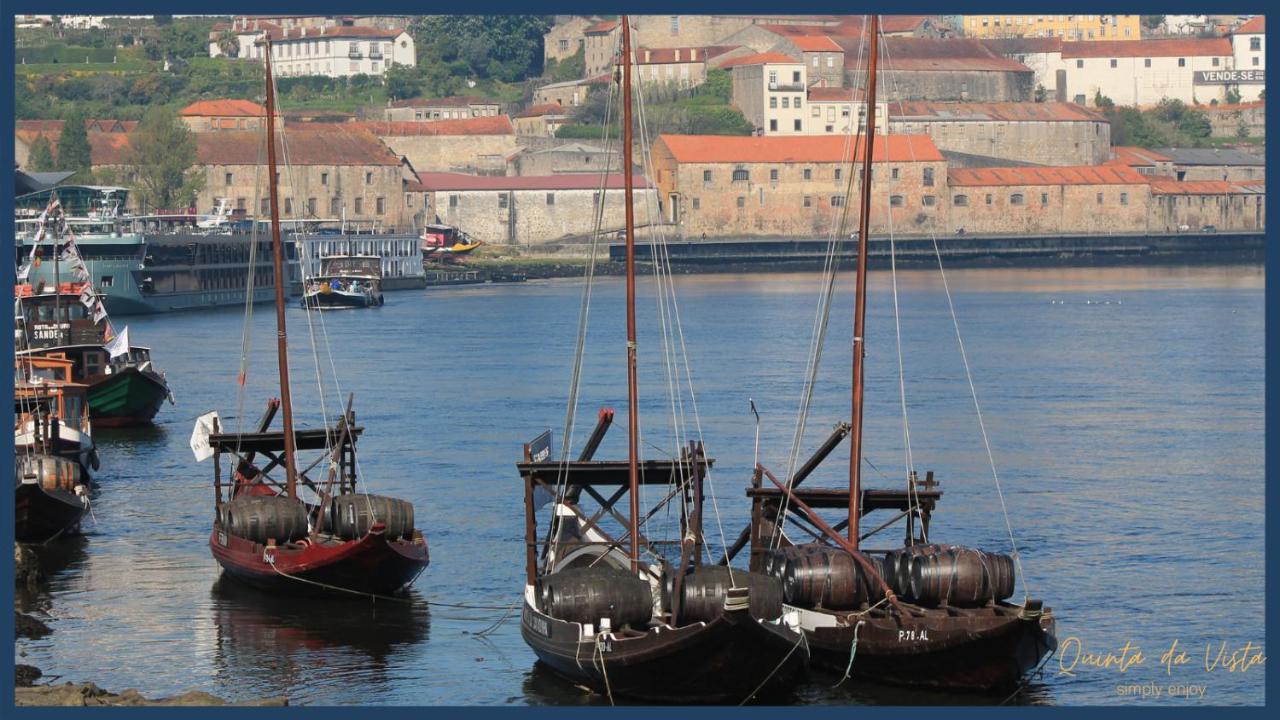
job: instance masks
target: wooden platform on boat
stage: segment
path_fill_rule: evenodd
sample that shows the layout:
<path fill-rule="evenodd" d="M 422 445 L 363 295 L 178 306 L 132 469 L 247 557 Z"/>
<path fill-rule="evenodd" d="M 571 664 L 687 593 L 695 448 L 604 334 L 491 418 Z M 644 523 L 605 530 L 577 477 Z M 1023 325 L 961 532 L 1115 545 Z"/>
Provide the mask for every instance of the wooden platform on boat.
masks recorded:
<path fill-rule="evenodd" d="M 931 511 L 943 493 L 937 488 L 921 489 L 910 493 L 906 490 L 871 489 L 863 490 L 860 506 L 863 515 L 878 510 L 891 510 L 906 511 L 910 508 L 917 506 Z M 792 491 L 799 500 L 814 508 L 848 509 L 849 492 L 848 488 L 797 488 Z M 757 498 L 780 501 L 784 495 L 779 489 L 772 487 L 751 487 L 746 490 L 747 496 L 753 499 Z"/>
<path fill-rule="evenodd" d="M 527 481 L 553 485 L 559 482 L 579 486 L 597 486 L 601 485 L 622 486 L 629 484 L 629 465 L 627 460 L 613 461 L 586 461 L 517 463 L 518 470 Z M 692 462 L 673 460 L 648 460 L 639 463 L 639 483 L 643 485 L 665 485 L 674 482 L 682 482 L 692 477 L 694 468 Z M 704 458 L 699 461 L 708 469 L 715 463 L 714 459 Z"/>
<path fill-rule="evenodd" d="M 276 451 L 284 449 L 284 431 L 273 431 L 246 433 L 214 433 L 209 435 L 208 443 L 216 451 L 236 450 L 248 452 Z M 295 446 L 297 450 L 323 450 L 332 446 L 339 434 L 336 428 L 318 428 L 310 429 L 294 430 Z M 359 437 L 364 430 L 360 425 L 351 428 L 350 432 L 353 437 Z"/>

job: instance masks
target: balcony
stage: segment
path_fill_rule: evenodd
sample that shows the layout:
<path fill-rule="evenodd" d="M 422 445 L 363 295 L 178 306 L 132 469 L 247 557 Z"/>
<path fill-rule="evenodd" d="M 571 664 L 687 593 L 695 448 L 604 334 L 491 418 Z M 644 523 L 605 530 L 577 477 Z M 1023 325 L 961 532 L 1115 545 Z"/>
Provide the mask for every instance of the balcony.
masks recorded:
<path fill-rule="evenodd" d="M 369 50 L 368 56 L 370 60 L 381 60 L 383 57 L 383 53 L 379 50 Z"/>
<path fill-rule="evenodd" d="M 349 51 L 348 55 L 349 59 L 356 60 L 362 59 L 363 55 L 361 51 L 353 48 Z"/>

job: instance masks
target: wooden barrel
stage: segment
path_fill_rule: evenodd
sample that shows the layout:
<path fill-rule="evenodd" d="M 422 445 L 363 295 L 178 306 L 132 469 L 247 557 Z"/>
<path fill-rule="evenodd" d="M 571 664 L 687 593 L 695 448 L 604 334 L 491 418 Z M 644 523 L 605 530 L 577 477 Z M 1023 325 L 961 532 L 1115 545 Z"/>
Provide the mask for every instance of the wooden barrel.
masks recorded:
<path fill-rule="evenodd" d="M 764 620 L 776 620 L 781 616 L 783 595 L 782 581 L 776 577 L 734 568 L 731 580 L 729 567 L 717 565 L 700 565 L 684 577 L 682 589 L 681 621 L 687 622 L 710 621 L 723 614 L 725 598 L 730 587 L 748 588 L 749 592 L 749 610 L 753 618 Z M 674 584 L 672 578 L 668 585 Z"/>
<path fill-rule="evenodd" d="M 952 605 L 958 607 L 977 607 L 1012 596 L 1015 577 L 1012 559 L 1006 555 L 961 547 L 952 547 L 934 554 L 915 559 L 912 564 L 912 599 L 923 605 Z"/>
<path fill-rule="evenodd" d="M 598 628 L 601 618 L 608 618 L 615 629 L 627 625 L 643 630 L 653 615 L 653 599 L 649 583 L 630 573 L 606 567 L 591 567 L 564 570 L 538 579 L 535 591 L 544 612 L 553 617 L 565 621 L 595 624 Z"/>
<path fill-rule="evenodd" d="M 790 559 L 804 553 L 804 545 L 791 545 L 790 546 L 780 547 L 766 552 L 763 558 L 761 570 L 763 574 L 773 576 L 782 581 L 784 575 L 786 562 Z"/>
<path fill-rule="evenodd" d="M 333 498 L 327 512 L 321 522 L 321 529 L 344 539 L 356 539 L 366 535 L 375 522 L 382 522 L 386 528 L 385 533 L 388 538 L 412 539 L 414 531 L 414 509 L 412 503 L 402 499 L 359 493 L 350 493 Z"/>
<path fill-rule="evenodd" d="M 811 607 L 835 610 L 854 609 L 876 602 L 884 596 L 878 583 L 853 556 L 844 550 L 816 545 L 808 545 L 805 552 L 788 560 L 784 574 L 783 591 L 786 603 L 804 607 Z M 863 559 L 879 569 L 880 560 L 862 554 Z"/>
<path fill-rule="evenodd" d="M 913 563 L 918 562 L 921 558 L 933 555 L 945 549 L 950 546 L 938 544 L 926 544 L 911 546 L 892 551 L 886 556 L 885 575 L 886 580 L 894 590 L 895 594 L 907 600 L 913 600 L 913 595 L 911 585 Z"/>
<path fill-rule="evenodd" d="M 266 543 L 269 539 L 281 544 L 308 536 L 308 523 L 306 506 L 300 500 L 277 496 L 261 496 L 243 495 L 222 504 L 219 509 L 219 516 L 223 529 L 233 535 L 258 543 Z"/>
<path fill-rule="evenodd" d="M 38 454 L 32 455 L 18 454 L 15 463 L 18 477 L 23 478 L 34 477 L 45 491 L 55 491 L 74 492 L 77 485 L 81 483 L 81 470 L 79 464 L 69 459 L 51 455 Z"/>

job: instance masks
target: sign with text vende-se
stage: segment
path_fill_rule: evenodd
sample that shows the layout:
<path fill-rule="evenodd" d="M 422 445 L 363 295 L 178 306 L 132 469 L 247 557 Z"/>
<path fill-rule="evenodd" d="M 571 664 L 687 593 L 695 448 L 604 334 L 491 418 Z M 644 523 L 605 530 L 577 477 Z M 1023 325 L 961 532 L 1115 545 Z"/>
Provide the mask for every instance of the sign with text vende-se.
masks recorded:
<path fill-rule="evenodd" d="M 1194 76 L 1194 85 L 1261 84 L 1265 84 L 1265 70 L 1211 70 L 1207 71 L 1195 71 Z"/>

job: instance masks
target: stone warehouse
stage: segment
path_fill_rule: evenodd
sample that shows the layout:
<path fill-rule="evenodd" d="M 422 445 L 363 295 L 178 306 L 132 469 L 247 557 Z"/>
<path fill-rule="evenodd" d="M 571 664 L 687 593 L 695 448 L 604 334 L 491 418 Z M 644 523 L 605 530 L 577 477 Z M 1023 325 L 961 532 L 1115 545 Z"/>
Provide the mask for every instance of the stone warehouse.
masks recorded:
<path fill-rule="evenodd" d="M 942 103 L 917 101 L 889 104 L 889 133 L 894 134 L 928 134 L 940 150 L 1043 165 L 1093 165 L 1107 162 L 1110 154 L 1110 123 L 1105 117 L 1082 106 L 1070 103 Z"/>
<path fill-rule="evenodd" d="M 624 176 L 612 173 L 604 183 L 599 175 L 568 174 L 546 176 L 486 177 L 451 173 L 418 173 L 418 187 L 427 216 L 434 222 L 457 225 L 474 237 L 489 243 L 521 245 L 540 245 L 558 241 L 584 241 L 593 233 L 597 216 L 603 204 L 602 231 L 613 232 L 625 227 Z M 637 223 L 643 225 L 654 211 L 654 195 L 640 175 L 634 178 L 636 190 L 633 206 Z"/>
<path fill-rule="evenodd" d="M 1035 84 L 1034 72 L 1026 65 L 998 54 L 978 40 L 889 37 L 883 43 L 878 80 L 884 99 L 891 101 L 919 100 L 965 102 L 1027 102 L 1033 99 Z M 845 69 L 851 86 L 862 87 L 865 83 L 865 62 L 861 38 L 836 38 L 845 51 Z"/>
<path fill-rule="evenodd" d="M 1212 226 L 1219 230 L 1253 230 L 1260 231 L 1265 229 L 1265 181 L 1228 182 L 1220 181 L 1179 181 L 1168 179 L 1152 179 L 1151 183 L 1152 201 L 1149 216 L 1149 230 L 1153 232 L 1177 232 L 1185 229 L 1200 230 L 1206 226 Z"/>
<path fill-rule="evenodd" d="M 652 149 L 652 166 L 664 220 L 676 226 L 677 235 L 689 238 L 708 236 L 820 236 L 833 232 L 839 216 L 848 211 L 847 229 L 856 227 L 856 205 L 851 176 L 858 177 L 866 143 L 861 141 L 855 153 L 848 136 L 748 137 L 662 135 Z M 872 220 L 872 232 L 941 232 L 945 224 L 946 162 L 928 136 L 877 136 L 874 192 L 878 188 Z"/>
<path fill-rule="evenodd" d="M 950 196 L 949 213 L 952 230 L 963 229 L 966 233 L 1037 234 L 1080 233 L 1125 233 L 1145 231 L 1152 188 L 1146 177 L 1126 166 L 1081 166 L 1042 168 L 956 168 L 948 173 Z"/>
<path fill-rule="evenodd" d="M 420 121 L 427 122 L 441 120 L 464 119 L 501 115 L 501 104 L 495 101 L 473 96 L 459 96 L 442 98 L 415 98 L 392 102 L 383 111 L 383 119 L 390 121 Z"/>
<path fill-rule="evenodd" d="M 338 219 L 400 229 L 411 227 L 415 209 L 406 205 L 405 186 L 413 177 L 399 158 L 370 133 L 339 125 L 319 125 L 314 128 L 290 128 L 279 147 L 281 212 L 283 217 Z M 195 169 L 203 173 L 204 183 L 195 203 L 198 210 L 209 211 L 224 197 L 237 215 L 264 218 L 269 211 L 263 135 L 259 132 L 227 131 L 195 134 L 197 152 Z M 94 173 L 129 186 L 136 180 L 127 162 L 130 152 L 129 133 L 102 133 L 90 135 Z M 155 210 L 135 207 L 130 210 Z"/>

